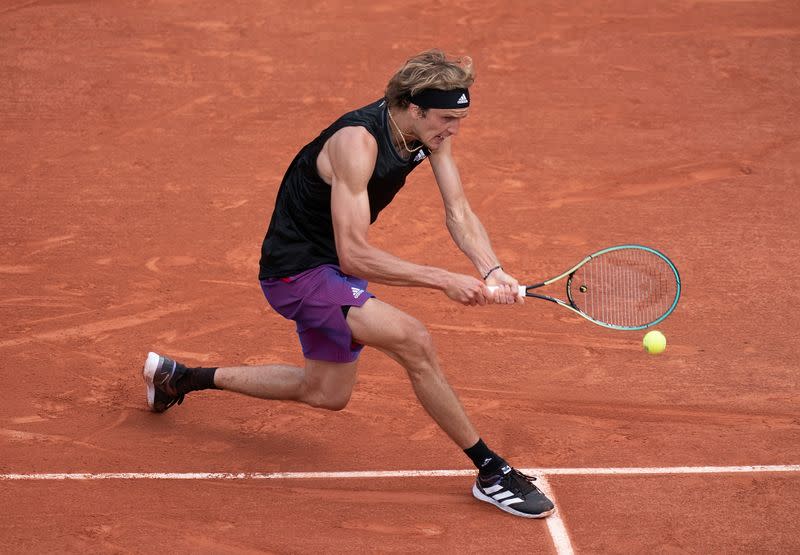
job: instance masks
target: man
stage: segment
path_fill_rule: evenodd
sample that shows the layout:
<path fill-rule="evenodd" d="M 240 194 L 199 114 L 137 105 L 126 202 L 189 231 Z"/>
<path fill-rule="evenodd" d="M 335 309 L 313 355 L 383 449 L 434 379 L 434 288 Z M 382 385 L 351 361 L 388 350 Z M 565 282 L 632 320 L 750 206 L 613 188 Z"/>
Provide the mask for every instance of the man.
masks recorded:
<path fill-rule="evenodd" d="M 422 323 L 375 297 L 367 290 L 368 280 L 391 285 L 437 288 L 454 301 L 467 305 L 523 302 L 516 294 L 518 282 L 502 270 L 484 228 L 467 202 L 450 145 L 470 107 L 469 87 L 474 80 L 470 58 L 450 62 L 440 50 L 430 50 L 412 58 L 390 79 L 383 99 L 341 117 L 298 153 L 283 178 L 262 250 L 259 279 L 268 302 L 280 314 L 295 321 L 305 360 L 304 368 L 284 365 L 216 368 L 188 368 L 154 352 L 149 354 L 143 370 L 150 408 L 161 413 L 192 391 L 203 389 L 223 389 L 265 399 L 292 400 L 331 410 L 342 410 L 348 402 L 356 379 L 357 357 L 365 344 L 380 350 L 405 367 L 419 401 L 436 423 L 471 459 L 479 470 L 472 495 L 512 514 L 529 518 L 541 518 L 555 511 L 552 502 L 525 477 L 483 443 L 439 366 L 430 335 Z M 406 176 L 427 157 L 445 204 L 447 227 L 455 242 L 476 267 L 481 279 L 403 260 L 370 244 L 367 230 L 405 182 Z"/>

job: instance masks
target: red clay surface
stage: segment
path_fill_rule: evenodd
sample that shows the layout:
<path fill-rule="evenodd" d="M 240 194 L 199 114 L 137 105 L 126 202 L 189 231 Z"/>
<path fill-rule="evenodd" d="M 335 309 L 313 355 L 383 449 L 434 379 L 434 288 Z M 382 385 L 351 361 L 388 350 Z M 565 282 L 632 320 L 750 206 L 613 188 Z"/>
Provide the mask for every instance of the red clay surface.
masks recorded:
<path fill-rule="evenodd" d="M 376 351 L 364 352 L 357 389 L 347 410 L 333 414 L 285 403 L 262 402 L 219 392 L 196 394 L 163 416 L 147 413 L 139 370 L 148 350 L 161 350 L 189 363 L 221 365 L 301 360 L 292 325 L 269 310 L 256 283 L 259 248 L 281 176 L 295 151 L 338 115 L 380 97 L 387 78 L 410 55 L 432 46 L 473 56 L 478 71 L 473 107 L 455 146 L 465 187 L 506 268 L 523 280 L 550 277 L 592 250 L 627 241 L 657 246 L 676 261 L 685 283 L 679 309 L 660 327 L 670 341 L 665 355 L 651 358 L 640 351 L 641 334 L 605 331 L 555 307 L 532 301 L 523 307 L 462 308 L 438 292 L 374 286 L 375 293 L 430 324 L 446 372 L 487 442 L 521 468 L 800 464 L 800 417 L 797 409 L 798 249 L 800 133 L 797 106 L 800 12 L 793 1 L 545 2 L 469 0 L 456 7 L 440 2 L 139 2 L 9 1 L 0 5 L 0 183 L 4 216 L 0 222 L 0 473 L 69 472 L 228 472 L 465 469 L 471 465 L 419 408 L 402 370 Z M 512 518 L 471 499 L 469 478 L 379 480 L 0 482 L 0 551 L 5 552 L 458 552 L 470 551 L 556 552 L 545 522 Z M 578 553 L 783 553 L 800 551 L 800 537 L 793 516 L 800 501 L 800 473 L 696 476 L 551 476 L 571 544 Z M 375 243 L 413 261 L 472 271 L 448 238 L 431 170 L 421 167 L 370 232 Z"/>

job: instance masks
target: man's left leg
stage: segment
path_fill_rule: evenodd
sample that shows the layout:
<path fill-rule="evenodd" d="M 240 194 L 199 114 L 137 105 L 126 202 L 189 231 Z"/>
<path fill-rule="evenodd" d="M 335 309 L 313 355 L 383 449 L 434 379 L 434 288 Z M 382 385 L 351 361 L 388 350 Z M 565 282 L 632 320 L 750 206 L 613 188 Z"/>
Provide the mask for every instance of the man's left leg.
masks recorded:
<path fill-rule="evenodd" d="M 509 513 L 527 518 L 542 518 L 554 512 L 554 505 L 532 482 L 534 478 L 526 476 L 508 465 L 504 459 L 489 449 L 480 438 L 452 388 L 440 368 L 431 337 L 423 324 L 405 313 L 373 297 L 360 308 L 352 307 L 346 320 L 357 342 L 378 348 L 402 365 L 406 369 L 417 397 L 424 408 L 445 433 L 467 454 L 480 471 L 472 490 L 477 499 L 490 503 Z"/>

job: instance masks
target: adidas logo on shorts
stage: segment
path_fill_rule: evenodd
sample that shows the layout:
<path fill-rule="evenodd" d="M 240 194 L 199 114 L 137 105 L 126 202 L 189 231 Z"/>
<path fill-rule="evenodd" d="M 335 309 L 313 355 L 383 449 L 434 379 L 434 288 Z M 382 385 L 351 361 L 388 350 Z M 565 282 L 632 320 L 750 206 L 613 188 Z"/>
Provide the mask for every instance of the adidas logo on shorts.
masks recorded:
<path fill-rule="evenodd" d="M 359 298 L 360 295 L 364 293 L 364 290 L 355 287 L 351 287 L 351 290 L 353 295 L 355 299 Z"/>

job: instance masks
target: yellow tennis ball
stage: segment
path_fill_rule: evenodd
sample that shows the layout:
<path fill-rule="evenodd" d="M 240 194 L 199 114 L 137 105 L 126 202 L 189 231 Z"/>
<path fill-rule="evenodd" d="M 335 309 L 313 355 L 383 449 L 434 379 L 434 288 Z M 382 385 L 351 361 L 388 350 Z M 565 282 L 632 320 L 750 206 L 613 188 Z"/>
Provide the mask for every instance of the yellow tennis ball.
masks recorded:
<path fill-rule="evenodd" d="M 666 338 L 660 331 L 652 330 L 645 335 L 643 339 L 643 346 L 645 351 L 650 354 L 660 354 L 666 349 Z"/>

